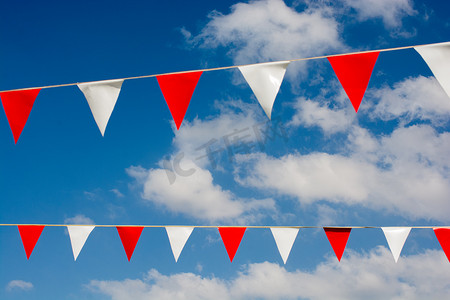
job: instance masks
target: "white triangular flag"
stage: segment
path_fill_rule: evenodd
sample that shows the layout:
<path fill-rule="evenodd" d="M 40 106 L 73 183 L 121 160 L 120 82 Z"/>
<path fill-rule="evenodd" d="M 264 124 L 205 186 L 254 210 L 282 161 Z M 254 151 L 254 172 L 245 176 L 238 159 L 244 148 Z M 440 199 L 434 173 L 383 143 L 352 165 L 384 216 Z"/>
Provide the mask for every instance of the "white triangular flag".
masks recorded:
<path fill-rule="evenodd" d="M 74 258 L 75 262 L 77 258 L 87 239 L 92 231 L 95 227 L 96 226 L 90 225 L 77 226 L 69 225 L 67 227 L 69 234 L 69 235 L 71 242 Z"/>
<path fill-rule="evenodd" d="M 411 228 L 412 227 L 384 227 L 380 228 L 382 229 L 384 233 L 389 246 L 395 261 L 396 263 L 398 260 L 401 252 L 405 242 L 410 232 Z"/>
<path fill-rule="evenodd" d="M 285 61 L 281 62 L 277 62 L 258 64 L 238 67 L 244 77 L 270 120 L 271 117 L 271 113 L 274 102 L 284 77 L 289 61 Z"/>
<path fill-rule="evenodd" d="M 280 254 L 285 264 L 289 256 L 292 247 L 298 233 L 299 229 L 297 228 L 270 228 L 278 248 Z"/>
<path fill-rule="evenodd" d="M 446 42 L 444 43 L 434 44 L 430 45 L 414 47 L 415 50 L 420 54 L 431 70 L 433 74 L 446 93 L 450 98 L 450 42 Z"/>
<path fill-rule="evenodd" d="M 99 129 L 103 137 L 108 122 L 113 110 L 119 95 L 121 88 L 122 84 L 124 80 L 109 80 L 107 81 L 102 81 L 90 83 L 84 83 L 78 84 L 78 86 L 85 96 Z"/>
<path fill-rule="evenodd" d="M 171 227 L 165 227 L 169 240 L 174 257 L 176 262 L 177 262 L 178 258 L 181 253 L 184 246 L 191 234 L 194 228 L 195 227 L 173 227 L 169 226 Z"/>

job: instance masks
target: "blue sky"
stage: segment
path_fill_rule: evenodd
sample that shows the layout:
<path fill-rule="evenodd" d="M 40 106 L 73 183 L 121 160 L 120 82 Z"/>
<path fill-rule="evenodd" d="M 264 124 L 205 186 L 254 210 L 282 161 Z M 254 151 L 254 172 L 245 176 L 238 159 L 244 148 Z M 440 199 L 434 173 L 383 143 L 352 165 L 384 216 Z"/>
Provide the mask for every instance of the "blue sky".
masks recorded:
<path fill-rule="evenodd" d="M 0 223 L 62 224 L 66 223 L 182 225 L 434 226 L 449 224 L 450 202 L 450 101 L 419 54 L 412 49 L 380 54 L 359 112 L 355 112 L 326 59 L 291 63 L 278 95 L 270 123 L 238 70 L 205 72 L 200 79 L 181 128 L 177 131 L 155 78 L 125 81 L 104 137 L 99 132 L 82 92 L 75 86 L 41 90 L 22 134 L 16 146 L 4 113 L 0 118 L 1 161 L 0 184 Z M 182 1 L 72 2 L 51 1 L 22 3 L 17 1 L 0 3 L 0 90 L 98 80 L 370 50 L 449 41 L 449 4 L 444 1 L 372 0 L 359 1 L 347 0 L 318 2 L 269 0 L 244 2 L 226 1 Z M 185 299 L 277 299 L 362 299 L 441 299 L 449 294 L 449 264 L 431 229 L 413 229 L 396 265 L 380 229 L 353 229 L 342 260 L 339 264 L 322 230 L 301 229 L 286 265 L 282 261 L 269 229 L 248 229 L 232 264 L 216 229 L 195 229 L 175 264 L 164 228 L 145 229 L 129 263 L 115 228 L 95 228 L 75 263 L 73 259 L 69 238 L 63 227 L 46 227 L 28 262 L 16 227 L 0 227 L 0 299 Z M 215 159 L 207 159 L 204 145 L 211 141 Z M 178 162 L 191 174 L 166 170 Z M 239 137 L 245 146 L 226 142 Z M 258 132 L 271 134 L 267 139 L 258 138 Z"/>

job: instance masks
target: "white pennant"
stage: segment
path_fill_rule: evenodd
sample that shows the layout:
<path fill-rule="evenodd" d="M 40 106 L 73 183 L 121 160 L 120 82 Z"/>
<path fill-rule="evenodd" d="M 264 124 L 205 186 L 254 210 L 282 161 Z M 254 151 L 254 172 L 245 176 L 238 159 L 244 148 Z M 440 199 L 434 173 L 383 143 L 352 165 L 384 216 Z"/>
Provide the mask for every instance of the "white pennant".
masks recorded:
<path fill-rule="evenodd" d="M 238 67 L 244 77 L 270 120 L 273 105 L 278 92 L 284 77 L 289 61 L 284 61 L 282 62 L 277 62 L 258 64 Z"/>
<path fill-rule="evenodd" d="M 122 84 L 124 80 L 109 80 L 107 81 L 103 81 L 91 83 L 86 83 L 78 84 L 78 86 L 85 96 L 95 120 L 103 137 L 108 122 L 113 110 L 119 95 L 121 88 Z"/>
<path fill-rule="evenodd" d="M 292 247 L 298 233 L 299 229 L 297 228 L 270 228 L 278 248 L 280 254 L 285 264 L 289 256 Z"/>
<path fill-rule="evenodd" d="M 432 44 L 434 45 L 419 46 L 414 48 L 422 57 L 427 64 L 430 69 L 437 80 L 449 97 L 450 97 L 450 42 L 444 42 L 446 43 Z"/>
<path fill-rule="evenodd" d="M 395 261 L 396 263 L 398 260 L 401 252 L 405 242 L 410 232 L 411 228 L 412 227 L 384 227 L 380 228 L 382 229 L 384 233 L 389 246 Z"/>
<path fill-rule="evenodd" d="M 71 242 L 74 258 L 75 262 L 77 258 L 87 239 L 92 231 L 92 230 L 96 227 L 92 225 L 74 226 L 68 225 L 67 227 L 69 234 L 69 235 Z"/>
<path fill-rule="evenodd" d="M 178 259 L 183 249 L 185 244 L 189 238 L 194 228 L 195 227 L 165 227 L 169 240 L 174 257 L 176 262 L 177 262 Z"/>

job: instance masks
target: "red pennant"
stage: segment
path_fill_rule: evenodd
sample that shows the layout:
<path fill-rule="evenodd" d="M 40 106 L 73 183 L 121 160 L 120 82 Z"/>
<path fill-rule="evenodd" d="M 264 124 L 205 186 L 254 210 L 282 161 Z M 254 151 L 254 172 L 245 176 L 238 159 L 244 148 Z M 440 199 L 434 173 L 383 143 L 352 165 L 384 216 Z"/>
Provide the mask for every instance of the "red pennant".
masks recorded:
<path fill-rule="evenodd" d="M 351 228 L 326 228 L 325 226 L 324 230 L 331 245 L 339 261 L 340 261 L 345 249 L 351 230 Z"/>
<path fill-rule="evenodd" d="M 434 232 L 441 246 L 449 261 L 450 263 L 450 229 L 448 228 L 433 228 Z"/>
<path fill-rule="evenodd" d="M 27 258 L 28 260 L 34 248 L 45 226 L 39 225 L 18 225 L 18 229 L 23 243 Z"/>
<path fill-rule="evenodd" d="M 0 96 L 6 116 L 7 118 L 14 137 L 15 142 L 16 144 L 26 123 L 29 115 L 31 111 L 35 100 L 37 96 L 41 89 L 29 89 L 31 90 L 14 91 L 8 92 L 4 92 L 0 93 Z"/>
<path fill-rule="evenodd" d="M 170 111 L 174 120 L 178 130 L 183 120 L 193 94 L 199 79 L 203 72 L 199 71 L 200 72 L 193 72 L 176 74 L 162 75 L 156 76 L 159 85 Z"/>
<path fill-rule="evenodd" d="M 231 262 L 233 261 L 234 257 L 242 239 L 246 229 L 245 227 L 219 227 L 218 229 L 226 249 Z"/>
<path fill-rule="evenodd" d="M 117 229 L 121 240 L 129 262 L 134 251 L 141 234 L 144 227 L 134 227 L 116 226 Z"/>
<path fill-rule="evenodd" d="M 371 52 L 367 53 L 353 54 L 331 57 L 327 57 L 335 73 L 349 98 L 356 112 L 358 111 L 359 107 L 368 85 L 373 69 L 378 57 L 379 52 Z"/>

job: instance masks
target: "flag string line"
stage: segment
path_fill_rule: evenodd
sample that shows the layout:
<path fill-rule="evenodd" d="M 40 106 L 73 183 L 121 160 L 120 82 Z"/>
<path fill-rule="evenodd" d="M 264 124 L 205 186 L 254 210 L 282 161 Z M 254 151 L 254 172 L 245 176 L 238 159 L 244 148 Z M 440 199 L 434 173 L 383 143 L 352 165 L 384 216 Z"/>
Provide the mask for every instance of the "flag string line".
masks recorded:
<path fill-rule="evenodd" d="M 14 226 L 35 226 L 56 227 L 79 226 L 91 226 L 108 228 L 121 227 L 136 227 L 155 228 L 178 227 L 210 228 L 225 228 L 229 227 L 238 228 L 253 228 L 257 229 L 282 228 L 313 229 L 330 228 L 344 228 L 361 229 L 380 228 L 384 227 L 393 228 L 406 227 L 414 229 L 422 229 L 445 228 L 450 228 L 450 226 L 385 226 L 320 226 L 298 225 L 255 225 L 112 225 L 80 224 L 0 224 L 1 227 Z"/>
<path fill-rule="evenodd" d="M 311 57 L 277 61 L 248 64 L 228 66 L 212 68 L 172 72 L 156 74 L 128 77 L 113 79 L 102 80 L 82 82 L 63 84 L 55 85 L 51 85 L 36 87 L 32 87 L 15 89 L 7 90 L 0 91 L 0 93 L 7 92 L 11 92 L 28 90 L 37 89 L 45 89 L 61 87 L 74 86 L 80 84 L 88 84 L 101 82 L 105 81 L 124 80 L 131 80 L 149 78 L 165 75 L 170 75 L 183 74 L 197 72 L 206 72 L 213 71 L 224 70 L 248 66 L 254 65 L 258 65 L 270 63 L 292 62 L 314 60 L 332 57 L 342 56 L 376 52 L 385 52 L 403 50 L 418 47 L 441 44 L 443 43 L 431 43 L 427 44 L 423 44 L 419 45 L 398 47 L 381 49 L 375 50 L 367 50 L 355 52 L 350 52 L 338 54 L 326 55 Z"/>

